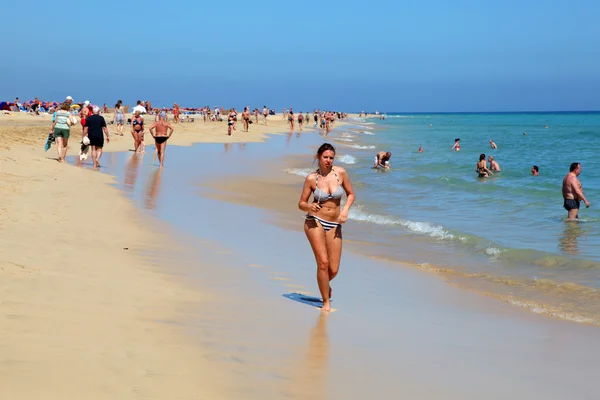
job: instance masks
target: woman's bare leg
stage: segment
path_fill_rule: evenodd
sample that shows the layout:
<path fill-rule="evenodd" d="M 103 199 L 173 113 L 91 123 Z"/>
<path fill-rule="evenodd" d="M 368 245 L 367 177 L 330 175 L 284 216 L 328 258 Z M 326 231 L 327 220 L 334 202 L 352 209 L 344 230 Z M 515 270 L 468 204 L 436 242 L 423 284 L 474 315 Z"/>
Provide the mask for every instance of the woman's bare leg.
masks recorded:
<path fill-rule="evenodd" d="M 62 138 L 61 156 L 60 156 L 63 161 L 66 157 L 68 142 L 69 139 L 67 138 Z"/>
<path fill-rule="evenodd" d="M 61 158 L 63 143 L 63 138 L 61 137 L 57 137 L 56 136 L 55 141 L 57 152 L 57 160 L 58 162 L 62 162 L 62 156 Z"/>
<path fill-rule="evenodd" d="M 320 293 L 323 300 L 323 304 L 322 311 L 328 311 L 331 309 L 329 295 L 330 267 L 330 262 L 328 254 L 326 235 L 323 228 L 315 220 L 306 220 L 304 227 L 305 233 L 315 256 L 317 267 L 317 281 Z"/>

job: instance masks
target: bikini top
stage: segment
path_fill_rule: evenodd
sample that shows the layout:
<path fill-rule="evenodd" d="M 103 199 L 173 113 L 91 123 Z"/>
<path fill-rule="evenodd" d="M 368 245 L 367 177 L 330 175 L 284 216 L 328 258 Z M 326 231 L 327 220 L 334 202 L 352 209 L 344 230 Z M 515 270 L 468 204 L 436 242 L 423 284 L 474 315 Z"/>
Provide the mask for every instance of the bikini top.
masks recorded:
<path fill-rule="evenodd" d="M 338 187 L 334 192 L 330 194 L 321 189 L 318 188 L 318 178 L 320 174 L 319 170 L 316 171 L 316 187 L 313 193 L 314 198 L 317 202 L 321 203 L 328 200 L 336 200 L 341 199 L 344 192 L 343 188 L 340 184 L 339 178 L 333 169 L 331 169 L 338 183 Z"/>
<path fill-rule="evenodd" d="M 138 121 L 137 118 L 134 118 L 133 123 L 133 125 L 142 125 L 144 124 L 144 120 L 142 118 L 141 121 Z"/>

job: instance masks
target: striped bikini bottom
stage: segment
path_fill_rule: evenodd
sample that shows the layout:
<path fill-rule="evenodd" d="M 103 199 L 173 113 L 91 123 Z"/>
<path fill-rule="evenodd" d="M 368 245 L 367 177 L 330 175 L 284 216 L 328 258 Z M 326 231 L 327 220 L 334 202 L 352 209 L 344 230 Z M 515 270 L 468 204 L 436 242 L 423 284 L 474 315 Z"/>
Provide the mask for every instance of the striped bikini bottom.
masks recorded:
<path fill-rule="evenodd" d="M 326 232 L 334 228 L 336 228 L 341 225 L 339 223 L 327 221 L 313 215 L 307 214 L 304 218 L 308 220 L 314 220 L 318 221 L 324 230 Z"/>

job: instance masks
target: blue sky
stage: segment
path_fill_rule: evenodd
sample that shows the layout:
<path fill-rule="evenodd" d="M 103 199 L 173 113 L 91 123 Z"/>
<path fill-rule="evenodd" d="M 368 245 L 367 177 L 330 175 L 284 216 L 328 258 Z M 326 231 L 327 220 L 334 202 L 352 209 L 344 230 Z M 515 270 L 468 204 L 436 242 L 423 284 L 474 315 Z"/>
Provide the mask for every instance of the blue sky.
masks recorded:
<path fill-rule="evenodd" d="M 183 106 L 218 105 L 242 107 L 266 105 L 278 109 L 293 106 L 295 110 L 321 108 L 357 111 L 362 109 L 411 112 L 444 111 L 600 110 L 600 44 L 599 1 L 470 1 L 337 1 L 270 2 L 126 1 L 119 2 L 82 2 L 86 5 L 50 2 L 5 2 L 0 10 L 3 58 L 0 68 L 0 100 L 33 98 L 60 99 L 72 94 L 75 100 L 114 104 L 119 97 L 128 103 L 147 98 L 157 105 L 170 105 L 174 100 Z"/>

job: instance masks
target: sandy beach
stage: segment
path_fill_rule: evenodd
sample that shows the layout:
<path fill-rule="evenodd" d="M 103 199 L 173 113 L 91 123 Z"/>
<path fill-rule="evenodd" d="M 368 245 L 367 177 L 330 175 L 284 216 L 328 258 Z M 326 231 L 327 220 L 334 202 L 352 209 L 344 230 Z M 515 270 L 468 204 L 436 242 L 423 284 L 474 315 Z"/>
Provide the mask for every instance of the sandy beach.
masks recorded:
<path fill-rule="evenodd" d="M 547 399 L 594 399 L 597 328 L 550 319 L 454 288 L 420 270 L 346 252 L 342 272 L 335 282 L 334 312 L 326 316 L 300 296 L 315 296 L 314 260 L 301 231 L 302 218 L 296 206 L 299 189 L 290 178 L 272 171 L 269 155 L 289 154 L 291 165 L 305 158 L 310 167 L 310 148 L 323 139 L 308 131 L 306 135 L 276 135 L 262 144 L 268 135 L 288 130 L 280 115 L 271 117 L 269 127 L 250 125 L 250 133 L 241 132 L 241 123 L 233 137 L 226 136 L 226 123 L 184 123 L 177 126 L 160 173 L 150 153 L 139 157 L 131 152 L 131 136 L 111 137 L 101 170 L 56 162 L 54 148 L 44 153 L 43 144 L 50 128 L 49 117 L 0 115 L 0 189 L 0 241 L 4 246 L 0 259 L 0 391 L 15 399 L 115 398 L 198 399 L 350 399 L 400 397 L 431 399 L 490 399 L 543 397 Z M 79 140 L 73 140 L 69 155 L 76 156 Z M 73 136 L 78 137 L 80 126 L 75 126 Z"/>
<path fill-rule="evenodd" d="M 156 259 L 143 257 L 143 251 L 177 247 L 177 243 L 162 233 L 159 223 L 141 215 L 111 184 L 112 178 L 91 170 L 56 163 L 54 147 L 44 153 L 43 144 L 50 127 L 50 115 L 4 114 L 0 115 L 0 191 L 0 240 L 3 249 L 0 258 L 0 304 L 0 391 L 15 399 L 57 398 L 222 398 L 229 389 L 220 386 L 217 397 L 211 389 L 219 386 L 220 375 L 216 366 L 206 362 L 201 353 L 177 327 L 159 322 L 181 319 L 193 307 L 211 302 L 207 295 L 186 288 L 184 284 L 158 268 Z M 269 133 L 281 131 L 285 123 L 278 117 L 268 127 L 252 125 L 249 132 L 226 137 L 226 123 L 179 123 L 170 143 L 182 146 L 201 141 L 260 141 Z M 122 137 L 111 135 L 111 143 L 104 148 L 108 151 L 128 151 L 132 141 L 129 134 Z M 77 154 L 81 127 L 76 125 L 72 130 L 69 155 Z"/>

